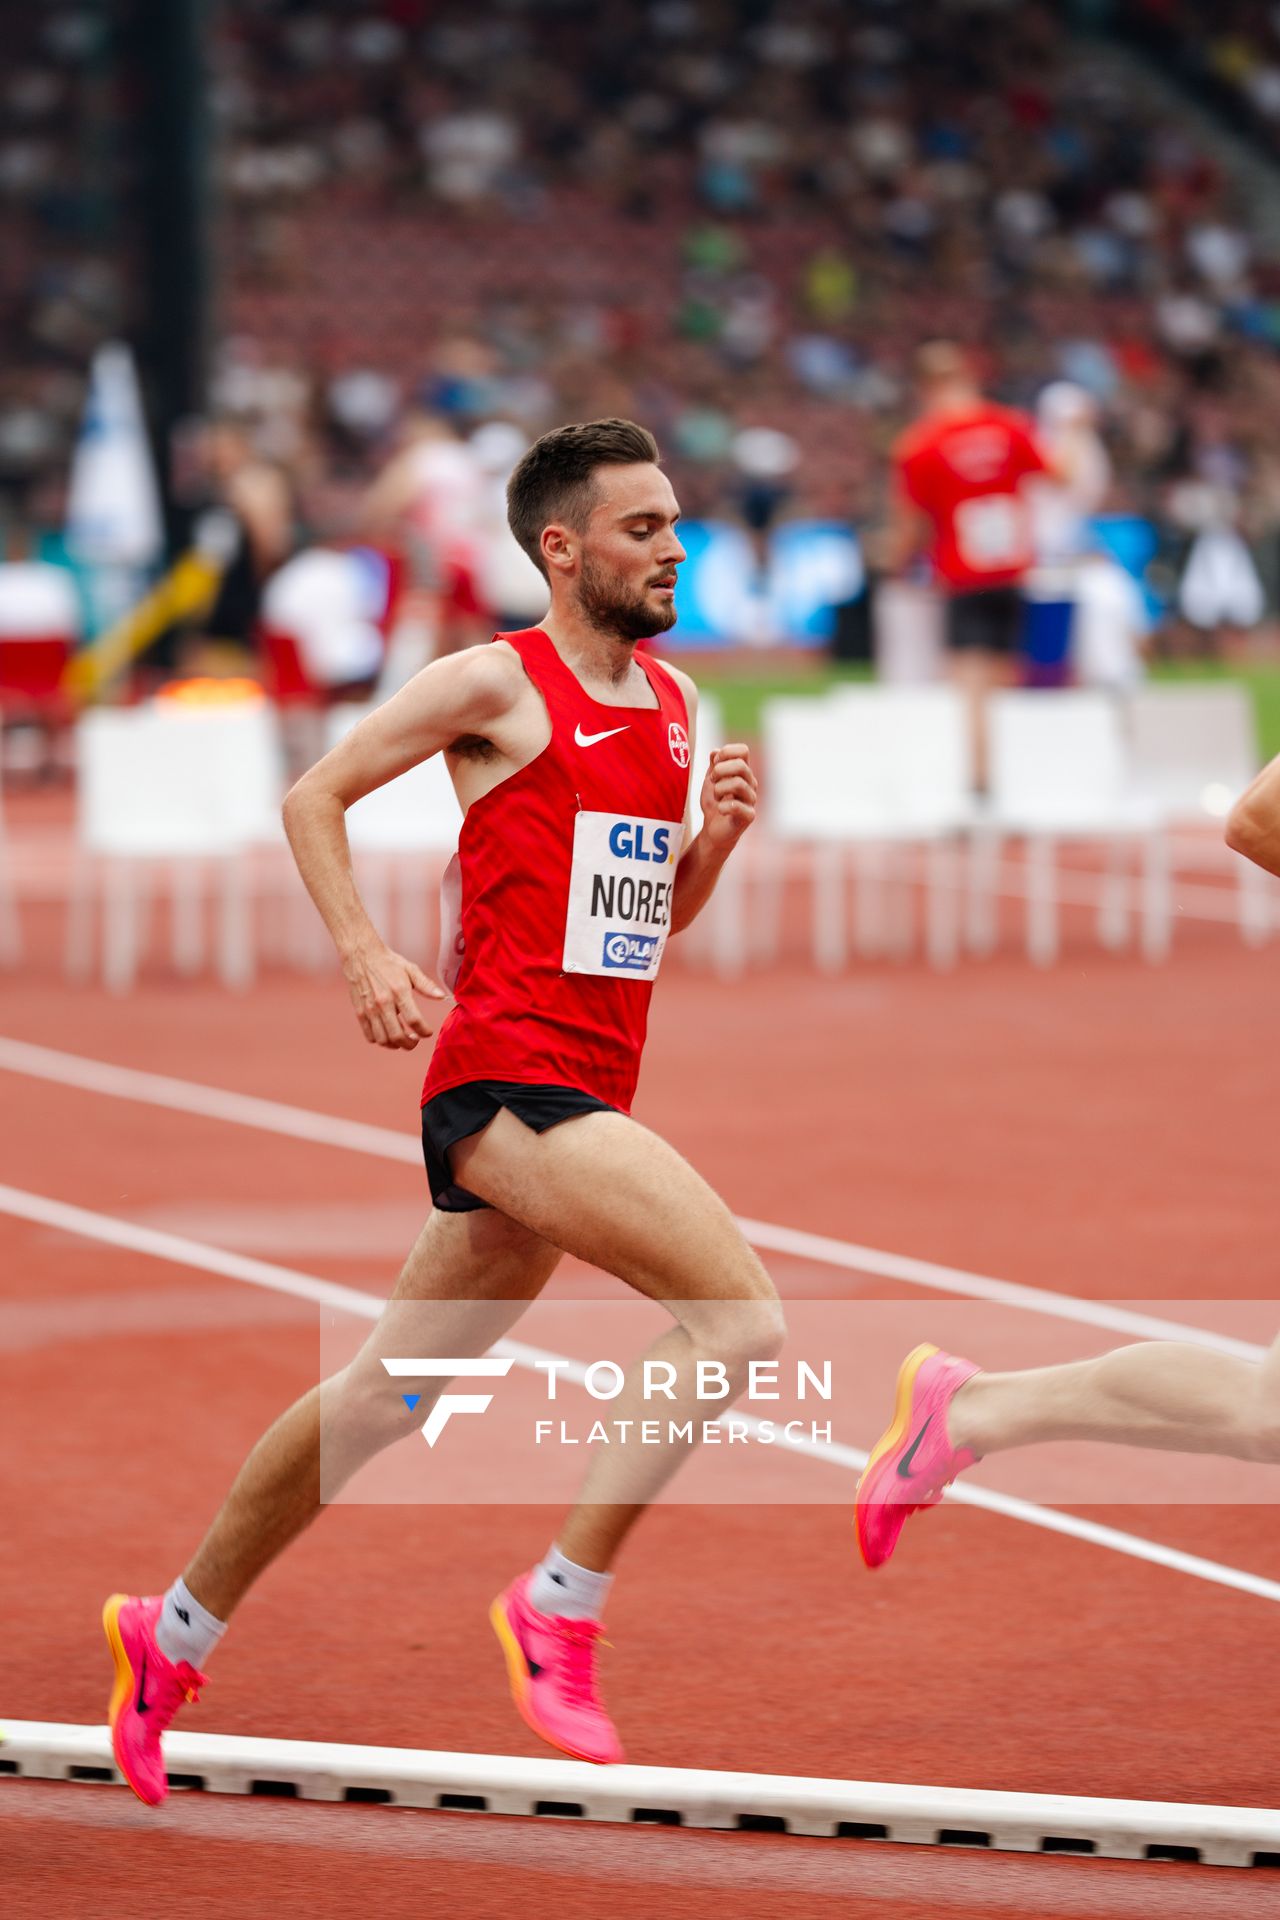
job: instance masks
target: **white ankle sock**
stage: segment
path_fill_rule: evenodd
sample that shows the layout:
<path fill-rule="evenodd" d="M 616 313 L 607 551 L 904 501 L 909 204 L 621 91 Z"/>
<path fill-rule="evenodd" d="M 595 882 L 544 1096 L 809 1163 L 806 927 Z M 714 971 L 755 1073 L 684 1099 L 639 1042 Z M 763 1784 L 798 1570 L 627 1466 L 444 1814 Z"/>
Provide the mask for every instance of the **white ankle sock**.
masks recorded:
<path fill-rule="evenodd" d="M 529 1590 L 529 1600 L 537 1610 L 549 1615 L 572 1618 L 600 1619 L 614 1575 L 584 1569 L 566 1558 L 553 1544 L 545 1558 L 534 1571 Z"/>
<path fill-rule="evenodd" d="M 165 1595 L 156 1628 L 156 1640 L 161 1652 L 174 1664 L 184 1661 L 201 1670 L 226 1629 L 226 1624 L 207 1611 L 189 1592 L 183 1579 L 179 1577 Z"/>

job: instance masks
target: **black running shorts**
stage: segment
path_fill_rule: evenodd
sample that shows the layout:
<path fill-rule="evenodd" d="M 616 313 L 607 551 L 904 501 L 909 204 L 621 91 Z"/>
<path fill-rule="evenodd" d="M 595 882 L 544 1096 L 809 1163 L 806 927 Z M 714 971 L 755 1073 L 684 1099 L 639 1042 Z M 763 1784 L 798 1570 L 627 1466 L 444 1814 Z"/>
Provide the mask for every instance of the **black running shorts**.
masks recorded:
<path fill-rule="evenodd" d="M 589 1112 L 619 1110 L 585 1091 L 568 1087 L 481 1080 L 449 1088 L 431 1098 L 422 1109 L 422 1140 L 428 1180 L 436 1209 L 457 1212 L 481 1209 L 489 1204 L 453 1182 L 448 1156 L 451 1146 L 485 1128 L 503 1107 L 539 1135 L 567 1120 Z"/>
<path fill-rule="evenodd" d="M 1024 602 L 1021 590 L 1015 586 L 1003 586 L 949 595 L 946 609 L 946 647 L 953 652 L 982 651 L 1002 655 L 1014 654 L 1020 649 L 1024 617 Z"/>

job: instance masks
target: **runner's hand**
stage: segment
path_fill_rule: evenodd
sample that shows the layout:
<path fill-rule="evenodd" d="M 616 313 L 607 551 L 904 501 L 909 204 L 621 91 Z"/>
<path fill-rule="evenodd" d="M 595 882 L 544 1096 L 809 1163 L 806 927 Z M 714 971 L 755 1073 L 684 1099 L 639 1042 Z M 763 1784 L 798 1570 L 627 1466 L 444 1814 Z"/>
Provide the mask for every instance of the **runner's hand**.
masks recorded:
<path fill-rule="evenodd" d="M 704 832 L 710 844 L 727 853 L 755 819 L 758 784 L 746 744 L 733 743 L 713 751 L 701 793 L 701 804 L 704 817 Z"/>
<path fill-rule="evenodd" d="M 343 959 L 343 971 L 360 1025 L 368 1042 L 393 1049 L 411 1050 L 434 1031 L 425 1018 L 414 994 L 438 1000 L 445 997 L 443 990 L 414 963 L 380 943 L 357 949 Z"/>

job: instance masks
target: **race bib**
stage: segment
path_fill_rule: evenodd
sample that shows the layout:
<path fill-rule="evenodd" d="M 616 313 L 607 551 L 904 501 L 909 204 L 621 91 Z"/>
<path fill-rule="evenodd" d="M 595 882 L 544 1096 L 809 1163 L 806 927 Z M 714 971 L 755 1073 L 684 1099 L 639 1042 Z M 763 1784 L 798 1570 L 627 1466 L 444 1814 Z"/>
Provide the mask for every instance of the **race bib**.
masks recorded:
<path fill-rule="evenodd" d="M 581 811 L 576 816 L 563 961 L 563 972 L 649 981 L 655 980 L 669 928 L 676 871 L 683 835 L 682 823 Z"/>
<path fill-rule="evenodd" d="M 975 572 L 1005 570 L 1019 566 L 1027 560 L 1026 522 L 1020 501 L 1011 495 L 992 495 L 971 498 L 960 503 L 955 509 L 954 522 L 957 548 L 963 560 Z"/>

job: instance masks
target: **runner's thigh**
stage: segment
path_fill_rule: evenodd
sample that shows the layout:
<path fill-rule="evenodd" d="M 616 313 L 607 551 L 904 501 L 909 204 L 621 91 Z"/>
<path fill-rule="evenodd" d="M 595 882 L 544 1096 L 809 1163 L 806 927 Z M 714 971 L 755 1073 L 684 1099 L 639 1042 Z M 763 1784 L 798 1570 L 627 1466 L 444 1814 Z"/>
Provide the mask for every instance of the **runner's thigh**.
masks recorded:
<path fill-rule="evenodd" d="M 668 1143 L 622 1114 L 601 1111 L 582 1115 L 538 1135 L 504 1108 L 483 1132 L 453 1146 L 451 1160 L 457 1182 L 565 1251 L 608 1270 L 646 1294 L 666 1301 L 777 1300 L 772 1281 L 718 1195 Z"/>
<path fill-rule="evenodd" d="M 531 1301 L 540 1293 L 562 1256 L 561 1249 L 516 1220 L 492 1209 L 456 1213 L 436 1211 L 430 1214 L 404 1266 L 391 1299 L 364 1345 L 358 1360 L 362 1371 L 390 1354 L 480 1355 L 518 1321 Z"/>
<path fill-rule="evenodd" d="M 463 1212 L 432 1211 L 403 1266 L 392 1299 L 460 1299 L 529 1300 L 538 1294 L 562 1256 L 562 1248 L 517 1219 L 492 1206 Z"/>

